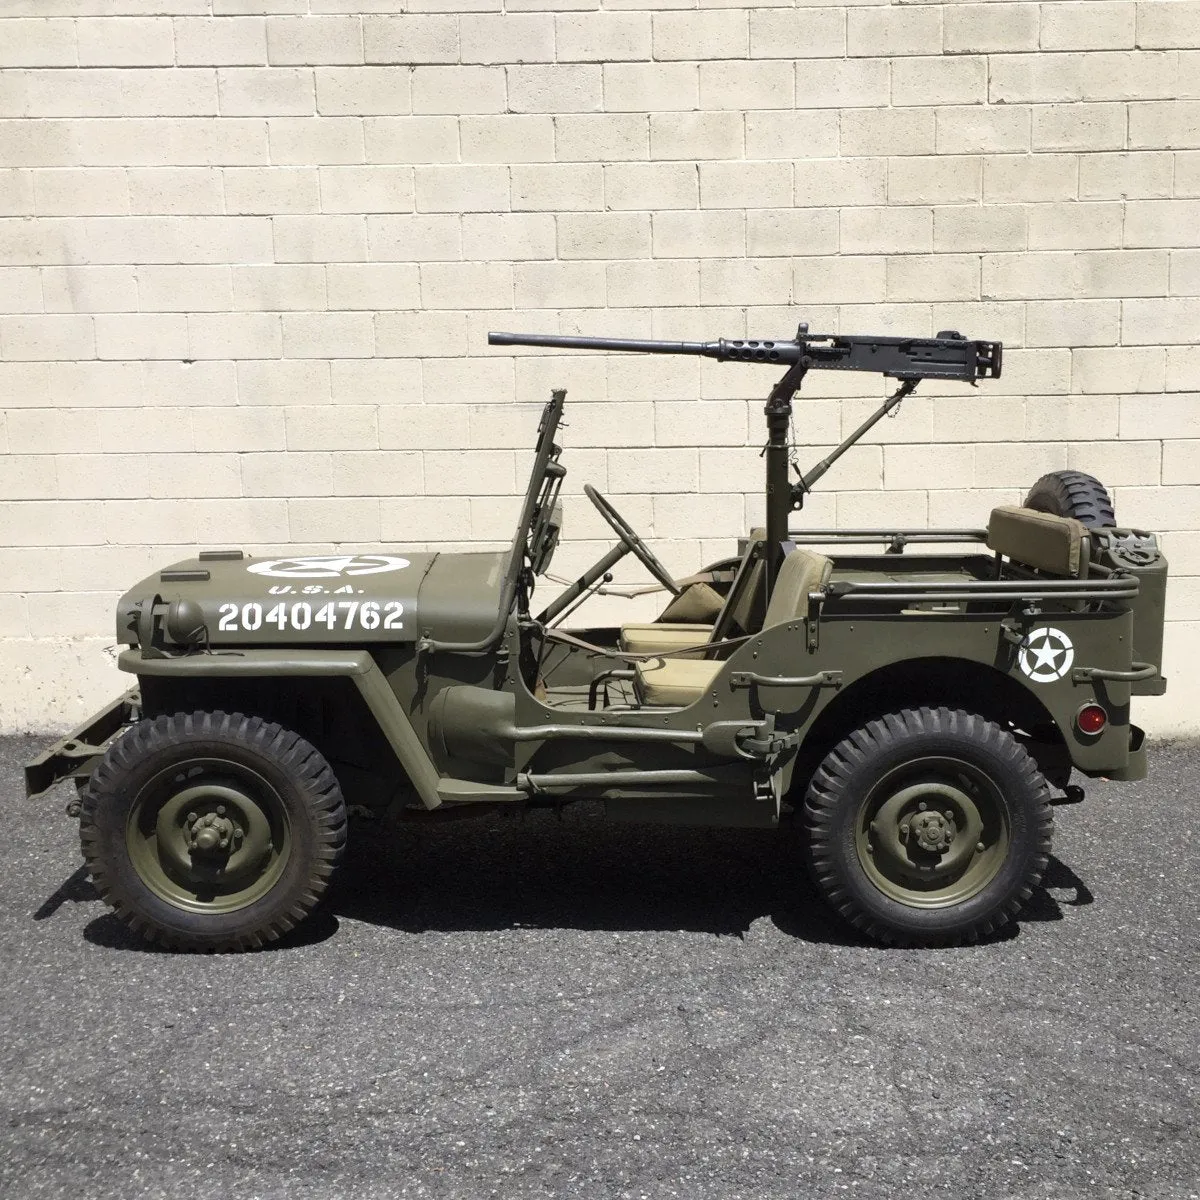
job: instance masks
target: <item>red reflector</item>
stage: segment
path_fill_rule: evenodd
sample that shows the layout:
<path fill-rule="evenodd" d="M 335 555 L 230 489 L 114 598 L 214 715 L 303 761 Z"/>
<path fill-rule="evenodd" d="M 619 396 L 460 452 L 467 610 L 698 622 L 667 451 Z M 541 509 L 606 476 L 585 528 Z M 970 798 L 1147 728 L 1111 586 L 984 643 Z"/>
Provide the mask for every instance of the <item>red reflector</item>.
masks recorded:
<path fill-rule="evenodd" d="M 1107 711 L 1097 703 L 1090 703 L 1083 706 L 1077 715 L 1076 722 L 1079 730 L 1085 734 L 1094 735 L 1100 733 L 1106 726 L 1108 719 Z"/>

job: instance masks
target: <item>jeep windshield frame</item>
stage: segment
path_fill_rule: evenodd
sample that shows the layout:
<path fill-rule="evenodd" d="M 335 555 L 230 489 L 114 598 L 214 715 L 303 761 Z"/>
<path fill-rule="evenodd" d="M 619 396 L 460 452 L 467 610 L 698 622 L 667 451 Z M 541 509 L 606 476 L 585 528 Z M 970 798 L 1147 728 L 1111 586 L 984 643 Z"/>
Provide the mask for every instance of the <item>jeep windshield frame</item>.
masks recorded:
<path fill-rule="evenodd" d="M 560 484 L 566 470 L 557 462 L 563 449 L 555 442 L 564 411 L 566 389 L 555 389 L 542 411 L 529 479 L 520 515 L 507 556 L 507 564 L 495 623 L 487 635 L 475 642 L 448 642 L 422 635 L 417 644 L 419 653 L 452 653 L 468 655 L 483 655 L 491 652 L 503 636 L 515 606 L 531 582 L 530 556 L 539 553 L 539 547 L 531 546 L 531 536 L 535 530 L 546 528 L 554 519 L 547 510 L 556 504 Z M 548 565 L 549 555 L 543 554 L 543 566 Z"/>

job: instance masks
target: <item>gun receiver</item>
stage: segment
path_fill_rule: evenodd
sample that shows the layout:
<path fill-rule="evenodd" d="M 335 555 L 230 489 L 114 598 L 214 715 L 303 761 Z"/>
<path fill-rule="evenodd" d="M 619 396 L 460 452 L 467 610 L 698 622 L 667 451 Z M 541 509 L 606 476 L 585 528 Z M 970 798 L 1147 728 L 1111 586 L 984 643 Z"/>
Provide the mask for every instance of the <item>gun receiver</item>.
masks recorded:
<path fill-rule="evenodd" d="M 942 331 L 934 338 L 906 338 L 885 336 L 809 334 L 806 325 L 801 325 L 795 340 L 760 340 L 720 339 L 710 342 L 688 342 L 495 332 L 488 333 L 489 344 L 542 346 L 550 348 L 704 356 L 721 361 L 751 362 L 804 368 L 875 372 L 904 381 L 928 379 L 954 379 L 971 382 L 981 378 L 997 378 L 1001 375 L 1002 343 L 967 339 L 952 331 Z"/>

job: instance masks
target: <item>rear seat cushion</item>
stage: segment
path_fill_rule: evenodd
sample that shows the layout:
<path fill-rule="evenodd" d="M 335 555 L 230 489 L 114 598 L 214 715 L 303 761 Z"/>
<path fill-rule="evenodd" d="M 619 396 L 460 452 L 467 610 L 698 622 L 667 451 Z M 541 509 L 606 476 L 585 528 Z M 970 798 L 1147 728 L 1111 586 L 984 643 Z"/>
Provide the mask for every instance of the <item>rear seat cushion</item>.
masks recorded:
<path fill-rule="evenodd" d="M 655 706 L 687 707 L 701 698 L 724 664 L 720 661 L 671 658 L 651 660 L 637 664 L 635 686 L 638 694 L 644 704 Z"/>
<path fill-rule="evenodd" d="M 1016 506 L 1000 506 L 993 509 L 988 525 L 987 545 L 992 550 L 1025 565 L 1054 574 L 1078 579 L 1085 573 L 1090 549 L 1085 543 L 1087 529 L 1080 521 Z"/>
<path fill-rule="evenodd" d="M 711 639 L 713 626 L 708 624 L 689 624 L 660 622 L 645 624 L 627 624 L 621 627 L 620 648 L 628 653 L 641 654 L 658 653 L 696 647 L 701 647 L 687 657 L 701 657 L 704 652 L 703 648 Z"/>

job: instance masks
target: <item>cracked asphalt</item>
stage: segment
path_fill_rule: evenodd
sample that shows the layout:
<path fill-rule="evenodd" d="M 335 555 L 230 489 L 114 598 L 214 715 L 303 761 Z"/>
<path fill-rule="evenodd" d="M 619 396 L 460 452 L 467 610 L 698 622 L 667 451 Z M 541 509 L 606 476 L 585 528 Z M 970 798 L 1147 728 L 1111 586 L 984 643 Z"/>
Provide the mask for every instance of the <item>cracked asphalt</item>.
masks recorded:
<path fill-rule="evenodd" d="M 43 739 L 0 739 L 0 1196 L 213 1198 L 576 1197 L 786 1198 L 834 1195 L 1075 1200 L 1196 1197 L 1200 1192 L 1197 868 L 1200 747 L 1152 747 L 1150 780 L 1133 786 L 1091 782 L 1084 804 L 1056 809 L 1055 859 L 1027 915 L 1009 935 L 976 947 L 932 952 L 883 950 L 857 940 L 820 908 L 799 871 L 795 834 L 607 825 L 595 810 L 393 829 L 361 827 L 330 905 L 283 948 L 247 956 L 189 957 L 149 951 L 106 912 L 80 869 L 75 823 L 63 816 L 64 789 L 36 803 L 24 800 L 18 768 Z"/>

